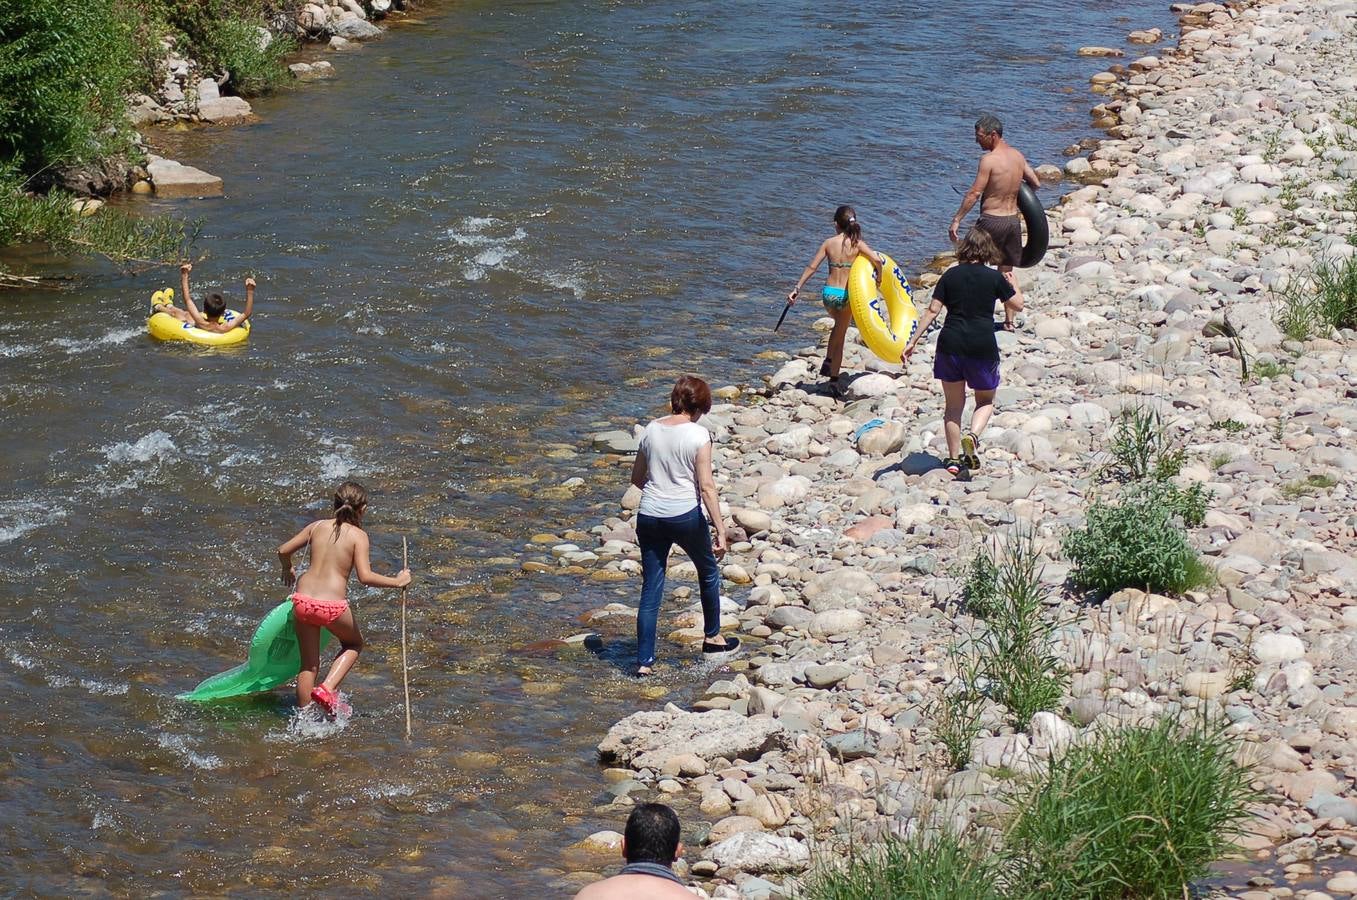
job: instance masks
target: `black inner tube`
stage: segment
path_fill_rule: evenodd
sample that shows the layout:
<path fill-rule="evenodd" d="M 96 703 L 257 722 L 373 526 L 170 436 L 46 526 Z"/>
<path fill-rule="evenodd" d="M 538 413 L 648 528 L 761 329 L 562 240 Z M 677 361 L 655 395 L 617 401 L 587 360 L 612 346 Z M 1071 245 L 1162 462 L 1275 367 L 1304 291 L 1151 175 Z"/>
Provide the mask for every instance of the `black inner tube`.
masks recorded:
<path fill-rule="evenodd" d="M 1026 227 L 1026 238 L 1019 267 L 1029 268 L 1038 264 L 1043 258 L 1048 248 L 1049 240 L 1049 226 L 1044 208 L 1029 184 L 1024 181 L 1020 188 L 1018 196 L 1018 205 Z"/>

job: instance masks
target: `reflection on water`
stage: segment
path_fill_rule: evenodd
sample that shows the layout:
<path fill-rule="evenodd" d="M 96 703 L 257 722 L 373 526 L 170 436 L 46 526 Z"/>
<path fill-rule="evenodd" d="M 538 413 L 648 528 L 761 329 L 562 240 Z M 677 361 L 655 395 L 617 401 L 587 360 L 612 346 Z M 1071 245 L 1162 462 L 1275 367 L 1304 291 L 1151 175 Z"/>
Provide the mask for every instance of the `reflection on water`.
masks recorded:
<path fill-rule="evenodd" d="M 626 474 L 583 451 L 585 434 L 648 414 L 675 373 L 695 369 L 719 383 L 758 379 L 770 364 L 759 355 L 811 342 L 806 304 L 773 336 L 780 300 L 841 202 L 854 202 L 872 243 L 916 264 L 935 249 L 977 158 L 969 124 L 983 108 L 1000 112 L 1015 143 L 1040 163 L 1083 134 L 1087 96 L 1062 94 L 1097 65 L 1071 55 L 1080 43 L 1118 43 L 1130 26 L 1167 25 L 1160 2 L 1055 2 L 1012 21 L 1011 5 L 982 0 L 959 13 L 955 4 L 869 4 L 826 17 L 818 6 L 792 2 L 742 11 L 709 4 L 470 2 L 428 9 L 426 23 L 335 58 L 339 78 L 257 103 L 258 125 L 153 134 L 153 144 L 225 178 L 225 198 L 151 206 L 206 218 L 194 289 L 238 296 L 243 275 L 258 275 L 257 327 L 245 347 L 217 351 L 152 343 L 141 330 L 148 296 L 173 273 L 122 277 L 86 262 L 77 290 L 0 295 L 0 457 L 6 490 L 0 493 L 0 876 L 15 893 L 417 891 L 456 896 L 543 896 L 568 872 L 610 864 L 562 849 L 618 817 L 594 812 L 605 797 L 592 750 L 609 724 L 632 709 L 684 698 L 711 670 L 679 655 L 653 684 L 637 685 L 614 663 L 632 652 L 625 620 L 602 651 L 551 643 L 579 631 L 578 614 L 612 600 L 633 601 L 636 585 L 520 575 L 509 557 L 533 534 L 592 523 L 620 492 Z M 365 481 L 373 497 L 369 523 L 377 567 L 392 571 L 407 536 L 418 581 L 411 593 L 410 655 L 416 738 L 405 742 L 394 595 L 361 588 L 353 596 L 369 645 L 347 684 L 356 710 L 347 724 L 298 721 L 287 692 L 199 708 L 171 697 L 240 659 L 255 623 L 282 596 L 272 552 L 348 476 Z M 52 272 L 43 256 L 24 251 L 13 264 Z"/>

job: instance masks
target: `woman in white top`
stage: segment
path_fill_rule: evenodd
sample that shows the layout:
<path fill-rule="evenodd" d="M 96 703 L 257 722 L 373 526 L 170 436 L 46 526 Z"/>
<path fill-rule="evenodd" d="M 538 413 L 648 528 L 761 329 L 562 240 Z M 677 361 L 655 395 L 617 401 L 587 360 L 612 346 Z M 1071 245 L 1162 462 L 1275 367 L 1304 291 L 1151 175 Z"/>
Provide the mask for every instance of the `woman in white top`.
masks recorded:
<path fill-rule="evenodd" d="M 726 552 L 727 540 L 711 464 L 712 453 L 710 433 L 696 421 L 712 408 L 711 391 L 705 380 L 686 374 L 677 380 L 670 397 L 673 414 L 650 422 L 642 435 L 630 482 L 642 490 L 636 528 L 642 558 L 643 582 L 637 624 L 637 676 L 650 675 L 654 663 L 658 613 L 664 590 L 668 556 L 675 542 L 682 548 L 697 567 L 704 621 L 703 653 L 722 653 L 736 649 L 739 640 L 720 636 L 720 574 L 716 560 Z M 701 507 L 704 503 L 716 535 L 714 543 Z"/>

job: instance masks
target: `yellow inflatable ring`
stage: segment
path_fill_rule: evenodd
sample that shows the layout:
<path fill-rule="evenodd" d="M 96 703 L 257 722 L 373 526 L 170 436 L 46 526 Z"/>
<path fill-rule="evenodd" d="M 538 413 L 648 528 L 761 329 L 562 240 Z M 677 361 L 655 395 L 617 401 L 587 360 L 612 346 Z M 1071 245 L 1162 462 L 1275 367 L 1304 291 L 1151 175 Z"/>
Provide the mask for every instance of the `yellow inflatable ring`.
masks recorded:
<path fill-rule="evenodd" d="M 859 255 L 849 271 L 848 299 L 863 343 L 883 361 L 898 364 L 904 348 L 918 327 L 918 316 L 906 276 L 890 256 L 884 257 L 882 282 L 879 291 L 874 276 L 874 268 L 866 257 Z"/>
<path fill-rule="evenodd" d="M 249 321 L 225 333 L 218 333 L 199 328 L 191 323 L 182 321 L 166 313 L 156 312 L 147 319 L 147 329 L 152 337 L 164 341 L 184 341 L 207 346 L 230 346 L 244 342 L 249 336 L 251 325 Z M 153 308 L 159 304 L 173 302 L 173 289 L 154 292 L 151 299 Z M 234 320 L 240 313 L 228 309 L 222 316 L 222 320 L 228 323 Z"/>

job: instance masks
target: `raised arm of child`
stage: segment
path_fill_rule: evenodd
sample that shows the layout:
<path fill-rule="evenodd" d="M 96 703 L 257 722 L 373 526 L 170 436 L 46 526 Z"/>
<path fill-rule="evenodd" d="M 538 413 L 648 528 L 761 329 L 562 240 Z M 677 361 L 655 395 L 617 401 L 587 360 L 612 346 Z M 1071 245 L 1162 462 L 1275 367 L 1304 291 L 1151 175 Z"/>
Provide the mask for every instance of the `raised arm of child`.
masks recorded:
<path fill-rule="evenodd" d="M 796 302 L 800 289 L 804 284 L 818 269 L 827 256 L 826 246 L 829 241 L 825 241 L 820 247 L 798 280 L 796 285 L 786 298 L 789 304 Z"/>
<path fill-rule="evenodd" d="M 306 526 L 290 539 L 278 547 L 277 552 L 281 566 L 281 580 L 286 588 L 291 589 L 296 579 L 296 573 L 292 561 L 293 554 L 310 543 L 312 531 L 317 523 L 313 521 Z"/>
<path fill-rule="evenodd" d="M 189 275 L 192 269 L 192 264 L 187 262 L 180 265 L 181 281 L 181 291 L 183 295 L 186 308 L 196 327 L 203 328 L 210 324 L 206 317 L 202 315 L 191 297 L 189 281 Z"/>
<path fill-rule="evenodd" d="M 247 277 L 244 283 L 246 294 L 246 301 L 244 311 L 229 322 L 222 322 L 210 323 L 210 329 L 218 333 L 226 333 L 244 324 L 252 314 L 254 298 L 254 291 L 256 284 L 254 277 Z"/>
<path fill-rule="evenodd" d="M 370 547 L 369 540 L 365 532 L 359 530 L 355 539 L 354 554 L 354 565 L 360 583 L 369 586 L 392 588 L 399 588 L 407 586 L 411 581 L 411 575 L 408 568 L 403 568 L 396 577 L 385 576 L 373 571 L 370 566 Z"/>

